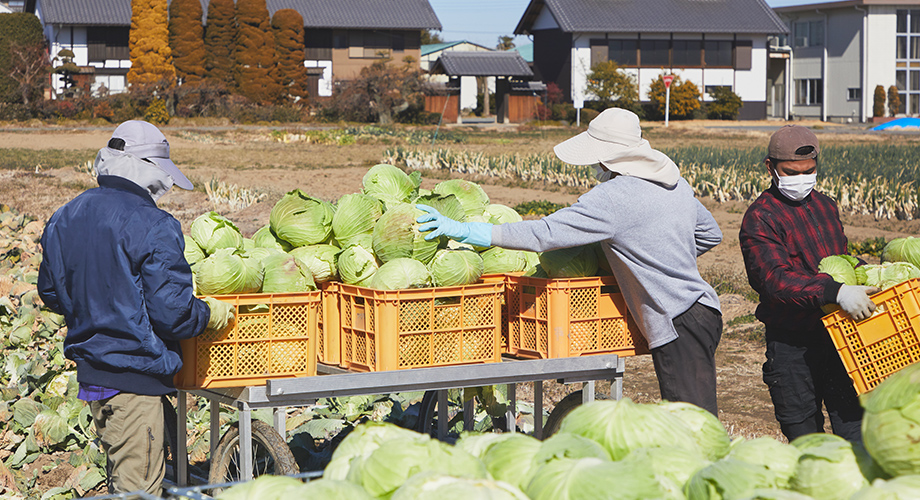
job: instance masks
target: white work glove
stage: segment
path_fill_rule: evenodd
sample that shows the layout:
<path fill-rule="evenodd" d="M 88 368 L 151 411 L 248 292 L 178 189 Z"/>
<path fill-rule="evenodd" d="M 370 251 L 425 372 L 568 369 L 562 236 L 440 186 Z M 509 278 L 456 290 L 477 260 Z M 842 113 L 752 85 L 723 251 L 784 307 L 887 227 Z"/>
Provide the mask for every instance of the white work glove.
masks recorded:
<path fill-rule="evenodd" d="M 206 331 L 223 332 L 232 322 L 234 315 L 234 307 L 229 303 L 210 297 L 205 297 L 203 300 L 208 304 L 210 311 L 210 315 L 208 323 L 206 327 Z"/>
<path fill-rule="evenodd" d="M 877 306 L 872 301 L 868 296 L 879 291 L 878 287 L 851 285 L 842 285 L 839 290 L 837 296 L 837 302 L 840 307 L 856 321 L 861 321 L 870 317 Z"/>

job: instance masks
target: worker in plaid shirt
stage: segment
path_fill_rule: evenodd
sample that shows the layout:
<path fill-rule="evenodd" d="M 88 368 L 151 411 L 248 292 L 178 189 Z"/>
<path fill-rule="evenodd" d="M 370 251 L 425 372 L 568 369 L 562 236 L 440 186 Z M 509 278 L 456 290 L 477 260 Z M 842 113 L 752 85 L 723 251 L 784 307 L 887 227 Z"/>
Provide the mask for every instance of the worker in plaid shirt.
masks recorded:
<path fill-rule="evenodd" d="M 842 285 L 817 269 L 823 257 L 847 253 L 847 243 L 836 202 L 813 189 L 816 183 L 819 147 L 816 135 L 804 126 L 788 125 L 777 131 L 771 138 L 765 163 L 773 182 L 748 209 L 743 218 L 739 238 L 749 282 L 761 297 L 755 315 L 766 327 L 766 361 L 763 366 L 763 379 L 768 386 L 782 432 L 790 441 L 801 435 L 825 431 L 822 407 L 826 408 L 834 433 L 852 441 L 860 441 L 862 410 L 853 385 L 822 322 L 822 305 L 837 304 L 857 321 L 868 318 L 876 307 L 869 297 L 879 289 L 872 287 Z"/>

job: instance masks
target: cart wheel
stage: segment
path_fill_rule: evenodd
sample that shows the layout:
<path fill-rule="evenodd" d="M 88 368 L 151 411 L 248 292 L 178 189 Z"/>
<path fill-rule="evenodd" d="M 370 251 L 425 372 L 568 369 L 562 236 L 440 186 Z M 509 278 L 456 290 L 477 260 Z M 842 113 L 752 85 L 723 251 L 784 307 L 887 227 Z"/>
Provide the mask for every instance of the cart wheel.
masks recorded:
<path fill-rule="evenodd" d="M 176 463 L 178 444 L 177 415 L 175 408 L 167 397 L 163 395 L 162 400 L 165 428 L 165 442 L 164 442 L 167 471 L 171 470 L 173 473 L 166 478 L 178 484 L 178 469 Z M 185 484 L 189 484 L 187 474 Z"/>
<path fill-rule="evenodd" d="M 418 432 L 438 438 L 438 391 L 425 391 L 420 405 L 418 417 L 415 428 Z M 457 429 L 462 429 L 463 421 L 462 389 L 450 389 L 448 393 L 448 430 L 447 441 L 453 441 L 460 437 Z M 481 432 L 489 432 L 495 429 L 505 429 L 505 416 L 495 418 L 487 418 L 487 421 L 475 425 L 475 430 Z M 474 409 L 478 404 L 478 400 L 474 400 Z"/>
<path fill-rule="evenodd" d="M 295 459 L 289 447 L 281 436 L 270 425 L 258 420 L 252 420 L 252 453 L 253 469 L 252 474 L 254 478 L 265 474 L 278 475 L 290 475 L 300 472 Z M 240 439 L 238 423 L 234 423 L 224 434 L 212 458 L 209 479 L 210 484 L 236 482 L 241 480 L 240 461 Z"/>
<path fill-rule="evenodd" d="M 543 428 L 543 439 L 550 437 L 558 431 L 562 421 L 571 411 L 582 404 L 582 391 L 578 390 L 569 394 L 557 403 L 551 412 Z"/>

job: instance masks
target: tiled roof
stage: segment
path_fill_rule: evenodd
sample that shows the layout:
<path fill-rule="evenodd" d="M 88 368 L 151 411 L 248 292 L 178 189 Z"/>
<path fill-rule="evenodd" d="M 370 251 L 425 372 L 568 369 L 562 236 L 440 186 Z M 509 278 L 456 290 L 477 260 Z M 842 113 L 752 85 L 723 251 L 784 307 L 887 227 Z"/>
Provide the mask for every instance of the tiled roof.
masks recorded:
<path fill-rule="evenodd" d="M 270 15 L 278 10 L 287 8 L 296 9 L 303 17 L 306 28 L 409 29 L 431 29 L 440 30 L 442 27 L 428 0 L 266 0 Z M 96 25 L 129 26 L 131 19 L 131 0 L 36 0 L 45 24 Z M 201 0 L 206 15 L 208 0 Z"/>
<path fill-rule="evenodd" d="M 459 44 L 464 43 L 464 41 L 456 41 L 452 42 L 448 42 L 431 44 L 425 44 L 420 47 L 421 51 L 421 55 L 423 56 L 458 45 Z"/>
<path fill-rule="evenodd" d="M 441 73 L 453 76 L 497 76 L 530 77 L 534 75 L 519 53 L 514 51 L 476 52 L 448 51 L 443 53 L 431 67 L 430 73 Z"/>
<path fill-rule="evenodd" d="M 529 34 L 543 7 L 547 8 L 562 32 L 631 32 L 654 33 L 786 33 L 787 28 L 764 0 L 531 0 L 515 30 L 515 34 Z"/>

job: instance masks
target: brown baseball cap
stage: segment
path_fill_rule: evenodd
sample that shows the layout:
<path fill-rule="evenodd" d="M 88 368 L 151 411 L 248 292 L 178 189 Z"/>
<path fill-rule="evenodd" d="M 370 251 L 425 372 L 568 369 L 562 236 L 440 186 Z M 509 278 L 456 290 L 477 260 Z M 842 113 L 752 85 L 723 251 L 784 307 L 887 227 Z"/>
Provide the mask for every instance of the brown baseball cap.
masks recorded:
<path fill-rule="evenodd" d="M 807 128 L 799 125 L 786 125 L 775 132 L 771 137 L 769 144 L 767 157 L 783 161 L 795 161 L 816 158 L 819 152 L 818 140 L 815 134 Z"/>

